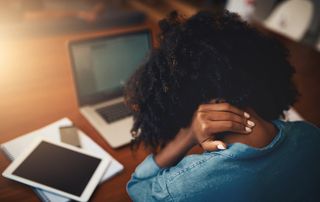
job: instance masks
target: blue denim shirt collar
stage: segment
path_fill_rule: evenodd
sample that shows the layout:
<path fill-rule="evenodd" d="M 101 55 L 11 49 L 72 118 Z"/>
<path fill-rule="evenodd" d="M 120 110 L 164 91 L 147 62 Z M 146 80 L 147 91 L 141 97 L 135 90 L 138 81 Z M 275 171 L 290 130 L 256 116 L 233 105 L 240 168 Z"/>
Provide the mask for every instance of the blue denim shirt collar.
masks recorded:
<path fill-rule="evenodd" d="M 221 155 L 230 156 L 228 157 L 242 159 L 258 157 L 270 152 L 276 149 L 281 143 L 285 138 L 285 134 L 284 129 L 285 129 L 284 125 L 285 123 L 283 121 L 279 120 L 275 120 L 271 122 L 278 128 L 278 132 L 276 136 L 274 138 L 271 143 L 266 146 L 262 148 L 256 148 L 240 143 L 236 143 L 230 144 L 226 150 L 215 151 L 215 152 L 220 154 Z"/>

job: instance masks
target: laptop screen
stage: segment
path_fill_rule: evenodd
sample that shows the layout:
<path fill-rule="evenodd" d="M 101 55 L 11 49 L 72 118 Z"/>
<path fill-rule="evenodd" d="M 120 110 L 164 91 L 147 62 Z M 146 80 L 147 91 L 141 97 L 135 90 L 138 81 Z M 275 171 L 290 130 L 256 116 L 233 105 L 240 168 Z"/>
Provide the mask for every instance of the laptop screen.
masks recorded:
<path fill-rule="evenodd" d="M 146 57 L 151 47 L 151 37 L 149 31 L 141 31 L 137 32 L 134 32 L 112 36 L 84 40 L 71 43 L 69 47 L 73 66 L 73 71 L 77 89 L 78 98 L 80 105 L 96 103 L 122 95 L 123 86 L 131 75 L 143 61 Z"/>

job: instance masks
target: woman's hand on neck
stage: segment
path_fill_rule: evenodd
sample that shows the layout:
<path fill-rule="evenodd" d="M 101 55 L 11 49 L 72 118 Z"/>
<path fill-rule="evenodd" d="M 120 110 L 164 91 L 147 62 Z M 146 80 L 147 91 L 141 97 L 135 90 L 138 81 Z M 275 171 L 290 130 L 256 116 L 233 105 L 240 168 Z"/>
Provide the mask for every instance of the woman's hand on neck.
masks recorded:
<path fill-rule="evenodd" d="M 208 141 L 209 147 L 208 145 L 209 151 L 213 151 L 219 149 L 225 149 L 223 148 L 219 148 L 218 142 L 225 144 L 229 144 L 239 142 L 250 146 L 259 148 L 264 147 L 269 144 L 277 133 L 276 127 L 271 123 L 264 120 L 257 115 L 253 110 L 249 109 L 244 110 L 249 113 L 251 117 L 247 117 L 249 120 L 254 122 L 255 126 L 250 128 L 253 130 L 249 133 L 244 131 L 244 126 L 240 126 L 241 130 L 239 129 L 243 133 L 237 133 L 235 132 L 227 134 L 220 140 L 213 140 L 212 142 Z M 163 168 L 170 167 L 174 165 L 182 159 L 188 152 L 191 148 L 197 144 L 205 144 L 206 141 L 199 141 L 196 137 L 194 133 L 190 128 L 185 129 L 181 129 L 173 140 L 169 142 L 166 146 L 155 155 L 155 160 L 158 166 Z M 234 109 L 231 111 L 239 111 L 235 109 L 228 106 L 229 110 Z M 244 113 L 243 111 L 238 112 L 242 117 Z M 189 127 L 196 129 L 199 127 L 191 127 L 195 124 L 193 124 Z M 201 120 L 199 123 L 194 125 L 201 126 Z M 200 130 L 200 135 L 205 136 Z M 219 129 L 220 126 L 213 124 Z M 231 131 L 233 130 L 227 129 L 224 131 Z M 198 123 L 197 120 L 193 122 Z M 204 149 L 203 145 L 201 145 Z M 218 114 L 221 115 L 221 113 Z"/>
<path fill-rule="evenodd" d="M 227 144 L 237 143 L 242 143 L 248 145 L 252 147 L 261 148 L 267 146 L 273 139 L 276 136 L 277 132 L 277 128 L 270 122 L 268 122 L 264 120 L 255 113 L 252 109 L 248 108 L 244 110 L 250 114 L 250 120 L 254 122 L 255 126 L 252 128 L 252 132 L 246 135 L 233 133 L 225 135 L 222 140 L 224 142 Z"/>

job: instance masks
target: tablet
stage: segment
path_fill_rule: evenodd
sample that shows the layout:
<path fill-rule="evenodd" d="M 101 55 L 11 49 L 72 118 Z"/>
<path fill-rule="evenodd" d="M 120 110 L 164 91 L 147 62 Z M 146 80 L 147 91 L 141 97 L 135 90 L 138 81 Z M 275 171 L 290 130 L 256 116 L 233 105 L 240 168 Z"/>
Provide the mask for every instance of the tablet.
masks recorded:
<path fill-rule="evenodd" d="M 28 146 L 24 152 L 10 164 L 2 174 L 4 177 L 41 189 L 78 201 L 88 201 L 94 190 L 107 168 L 111 160 L 105 158 L 101 158 L 82 149 L 60 142 L 56 142 L 46 139 L 37 139 Z"/>

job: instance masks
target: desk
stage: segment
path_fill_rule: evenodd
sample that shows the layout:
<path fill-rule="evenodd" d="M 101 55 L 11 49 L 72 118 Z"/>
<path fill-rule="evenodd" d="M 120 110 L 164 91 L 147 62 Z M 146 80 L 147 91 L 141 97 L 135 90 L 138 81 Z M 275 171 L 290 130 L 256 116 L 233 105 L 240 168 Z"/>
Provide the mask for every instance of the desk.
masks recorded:
<path fill-rule="evenodd" d="M 92 201 L 129 201 L 130 199 L 126 193 L 125 186 L 135 168 L 146 156 L 147 152 L 142 149 L 133 154 L 128 146 L 114 150 L 109 146 L 81 114 L 78 110 L 71 69 L 68 56 L 67 43 L 68 40 L 82 37 L 109 34 L 125 31 L 125 29 L 119 29 L 110 31 L 103 31 L 92 33 L 85 33 L 74 35 L 55 36 L 50 38 L 24 39 L 16 39 L 1 41 L 0 55 L 0 85 L 1 89 L 0 94 L 0 144 L 20 135 L 31 131 L 64 117 L 70 118 L 75 124 L 78 127 L 91 137 L 108 152 L 125 166 L 124 171 L 120 174 L 107 181 L 97 188 L 92 197 Z M 0 177 L 0 201 L 40 201 L 29 187 Z M 2 172 L 10 163 L 3 153 L 0 153 L 0 172 Z M 127 28 L 126 30 L 140 29 L 141 27 Z"/>
<path fill-rule="evenodd" d="M 18 136 L 44 126 L 63 117 L 68 117 L 82 130 L 91 137 L 108 152 L 123 164 L 125 168 L 123 172 L 99 186 L 92 196 L 91 201 L 130 201 L 125 189 L 125 185 L 137 165 L 144 159 L 147 154 L 147 152 L 140 148 L 134 156 L 128 146 L 114 150 L 106 143 L 79 112 L 77 106 L 76 98 L 66 46 L 66 42 L 71 39 L 86 35 L 97 35 L 107 33 L 104 31 L 95 33 L 87 33 L 76 35 L 71 35 L 57 36 L 48 38 L 26 39 L 16 39 L 0 41 L 0 144 Z M 320 114 L 318 105 L 320 102 L 320 53 L 310 49 L 311 48 L 282 39 L 292 52 L 292 62 L 296 65 L 297 73 L 295 80 L 302 95 L 296 105 L 299 112 L 308 120 L 320 126 Z M 0 177 L 0 201 L 40 201 L 29 187 Z M 0 173 L 9 165 L 9 160 L 0 152 Z"/>

